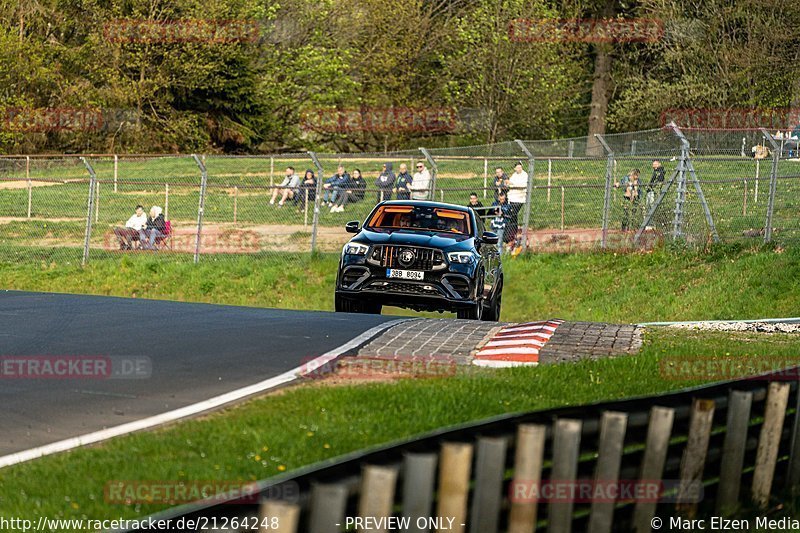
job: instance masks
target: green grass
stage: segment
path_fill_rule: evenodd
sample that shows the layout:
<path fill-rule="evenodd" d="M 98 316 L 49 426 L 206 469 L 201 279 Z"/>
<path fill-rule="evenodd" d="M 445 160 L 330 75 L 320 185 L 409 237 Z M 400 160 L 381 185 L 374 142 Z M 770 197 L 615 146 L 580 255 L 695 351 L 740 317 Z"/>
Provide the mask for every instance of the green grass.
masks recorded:
<path fill-rule="evenodd" d="M 676 381 L 661 371 L 659 362 L 670 355 L 757 358 L 764 355 L 796 359 L 800 343 L 795 336 L 780 335 L 697 333 L 664 329 L 649 331 L 641 354 L 599 361 L 493 371 L 474 369 L 456 376 L 363 385 L 321 386 L 310 384 L 254 400 L 201 418 L 182 422 L 166 428 L 115 439 L 107 443 L 49 457 L 0 470 L 0 515 L 27 517 L 77 517 L 100 518 L 141 516 L 162 509 L 163 505 L 118 505 L 105 503 L 103 489 L 109 480 L 218 480 L 241 481 L 261 479 L 366 447 L 381 444 L 445 426 L 502 414 L 650 394 L 699 384 L 700 380 Z"/>
<path fill-rule="evenodd" d="M 705 319 L 725 319 L 794 316 L 800 315 L 800 250 L 796 248 L 754 250 L 723 246 L 709 253 L 672 252 L 663 248 L 652 253 L 618 254 L 534 254 L 504 260 L 505 280 L 502 320 L 514 321 L 550 318 L 620 322 Z M 246 256 L 204 256 L 199 265 L 193 265 L 189 254 L 156 257 L 146 254 L 95 256 L 84 269 L 80 267 L 80 250 L 72 250 L 72 261 L 63 261 L 65 250 L 49 250 L 41 256 L 28 249 L 19 249 L 11 262 L 0 263 L 0 284 L 7 289 L 66 292 L 297 309 L 332 310 L 337 255 L 269 254 Z M 10 257 L 11 250 L 0 256 Z"/>

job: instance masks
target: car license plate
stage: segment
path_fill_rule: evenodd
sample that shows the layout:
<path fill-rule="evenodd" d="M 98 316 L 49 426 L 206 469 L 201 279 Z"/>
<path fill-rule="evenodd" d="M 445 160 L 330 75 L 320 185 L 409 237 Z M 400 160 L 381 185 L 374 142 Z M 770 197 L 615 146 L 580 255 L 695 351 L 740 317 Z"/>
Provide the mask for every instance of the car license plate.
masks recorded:
<path fill-rule="evenodd" d="M 410 280 L 415 280 L 422 281 L 424 278 L 424 272 L 422 271 L 403 270 L 393 269 L 387 269 L 387 278 L 405 279 Z"/>

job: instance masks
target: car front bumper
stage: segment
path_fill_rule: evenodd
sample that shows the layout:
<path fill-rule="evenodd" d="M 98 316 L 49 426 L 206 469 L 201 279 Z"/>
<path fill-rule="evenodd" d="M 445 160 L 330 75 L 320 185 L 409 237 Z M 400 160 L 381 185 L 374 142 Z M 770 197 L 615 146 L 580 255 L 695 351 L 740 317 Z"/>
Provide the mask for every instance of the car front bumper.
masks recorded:
<path fill-rule="evenodd" d="M 444 311 L 473 308 L 476 304 L 476 285 L 473 278 L 467 272 L 471 271 L 463 265 L 456 265 L 437 271 L 426 271 L 423 280 L 419 281 L 393 278 L 387 278 L 387 268 L 377 267 L 362 262 L 342 266 L 337 281 L 336 292 L 338 296 L 350 299 L 371 301 L 378 303 L 421 310 Z"/>

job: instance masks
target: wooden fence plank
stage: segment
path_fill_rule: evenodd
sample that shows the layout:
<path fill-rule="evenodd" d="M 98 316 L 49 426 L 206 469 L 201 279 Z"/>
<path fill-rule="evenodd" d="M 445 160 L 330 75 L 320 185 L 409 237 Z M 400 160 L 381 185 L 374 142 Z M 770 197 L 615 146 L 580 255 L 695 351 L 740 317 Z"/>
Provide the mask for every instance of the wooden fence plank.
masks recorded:
<path fill-rule="evenodd" d="M 532 490 L 537 490 L 541 480 L 546 434 L 547 429 L 544 425 L 523 424 L 518 427 L 515 456 L 514 475 L 510 492 L 511 503 L 510 507 L 508 533 L 530 533 L 534 531 L 537 518 L 537 501 L 532 496 Z"/>
<path fill-rule="evenodd" d="M 259 520 L 259 531 L 263 533 L 297 533 L 300 513 L 300 509 L 299 505 L 276 500 L 266 500 L 260 505 Z"/>
<path fill-rule="evenodd" d="M 673 408 L 657 407 L 651 408 L 645 449 L 640 474 L 640 480 L 657 481 L 662 479 L 675 413 Z M 637 532 L 651 532 L 651 520 L 655 514 L 657 502 L 639 500 L 635 503 L 634 518 L 634 527 Z"/>
<path fill-rule="evenodd" d="M 490 437 L 478 438 L 475 471 L 475 479 L 469 530 L 473 533 L 496 533 L 498 529 L 498 522 L 502 497 L 502 488 L 506 454 L 507 442 L 506 438 Z"/>
<path fill-rule="evenodd" d="M 619 412 L 609 412 L 603 412 L 601 420 L 599 449 L 594 478 L 594 482 L 606 488 L 618 482 L 627 424 L 627 414 Z M 613 522 L 614 501 L 592 500 L 588 528 L 589 533 L 603 533 L 611 531 Z"/>
<path fill-rule="evenodd" d="M 712 426 L 715 404 L 713 400 L 703 399 L 694 399 L 692 407 L 689 430 L 686 446 L 681 460 L 680 473 L 680 483 L 678 491 L 678 501 L 676 505 L 676 511 L 690 518 L 694 517 L 697 511 L 696 492 L 698 484 L 702 484 L 703 475 Z"/>
<path fill-rule="evenodd" d="M 390 467 L 367 465 L 363 468 L 358 508 L 358 517 L 376 519 L 392 516 L 393 507 L 397 476 L 397 470 Z M 388 531 L 384 526 L 361 530 L 377 533 L 382 533 Z"/>
<path fill-rule="evenodd" d="M 318 483 L 313 485 L 311 492 L 310 505 L 309 533 L 339 533 L 344 522 L 348 492 L 347 486 L 340 484 L 324 484 Z"/>
<path fill-rule="evenodd" d="M 437 509 L 437 518 L 444 524 L 452 524 L 450 531 L 461 533 L 465 530 L 473 448 L 472 444 L 460 443 L 444 443 L 442 447 L 439 470 L 439 497 Z"/>
<path fill-rule="evenodd" d="M 407 453 L 404 458 L 403 475 L 403 517 L 409 519 L 409 531 L 416 533 L 426 533 L 430 530 L 423 526 L 423 522 L 418 522 L 417 519 L 430 517 L 431 513 L 436 474 L 437 455 L 433 453 Z"/>
<path fill-rule="evenodd" d="M 724 515 L 734 511 L 738 507 L 741 479 L 753 394 L 749 392 L 732 390 L 729 395 L 725 436 L 720 467 L 719 488 L 718 487 L 716 507 L 718 514 Z"/>
<path fill-rule="evenodd" d="M 553 442 L 553 460 L 550 479 L 557 483 L 565 483 L 575 480 L 577 473 L 577 465 L 580 447 L 580 440 L 582 424 L 581 420 L 565 419 L 560 419 L 555 422 Z M 572 521 L 573 501 L 551 501 L 548 505 L 548 532 L 553 533 L 567 533 L 571 531 Z"/>
<path fill-rule="evenodd" d="M 753 499 L 760 507 L 766 507 L 769 502 L 779 446 L 781 438 L 788 399 L 790 386 L 788 383 L 778 383 L 774 382 L 769 385 L 764 421 L 761 429 L 756 456 L 756 460 L 752 483 L 752 493 Z"/>
<path fill-rule="evenodd" d="M 795 403 L 794 401 L 795 410 L 791 441 L 790 456 L 787 480 L 787 488 L 792 489 L 796 489 L 800 483 L 800 384 L 795 393 Z"/>

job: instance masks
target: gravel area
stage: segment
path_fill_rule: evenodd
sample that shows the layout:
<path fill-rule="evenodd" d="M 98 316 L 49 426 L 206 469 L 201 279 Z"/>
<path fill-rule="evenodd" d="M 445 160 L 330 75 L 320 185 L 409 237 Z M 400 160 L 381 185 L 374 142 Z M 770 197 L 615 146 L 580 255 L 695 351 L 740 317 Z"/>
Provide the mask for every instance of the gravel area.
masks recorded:
<path fill-rule="evenodd" d="M 768 322 L 698 322 L 689 324 L 680 324 L 670 325 L 669 327 L 694 330 L 717 331 L 731 331 L 752 332 L 775 333 L 800 333 L 800 324 L 794 323 Z"/>

